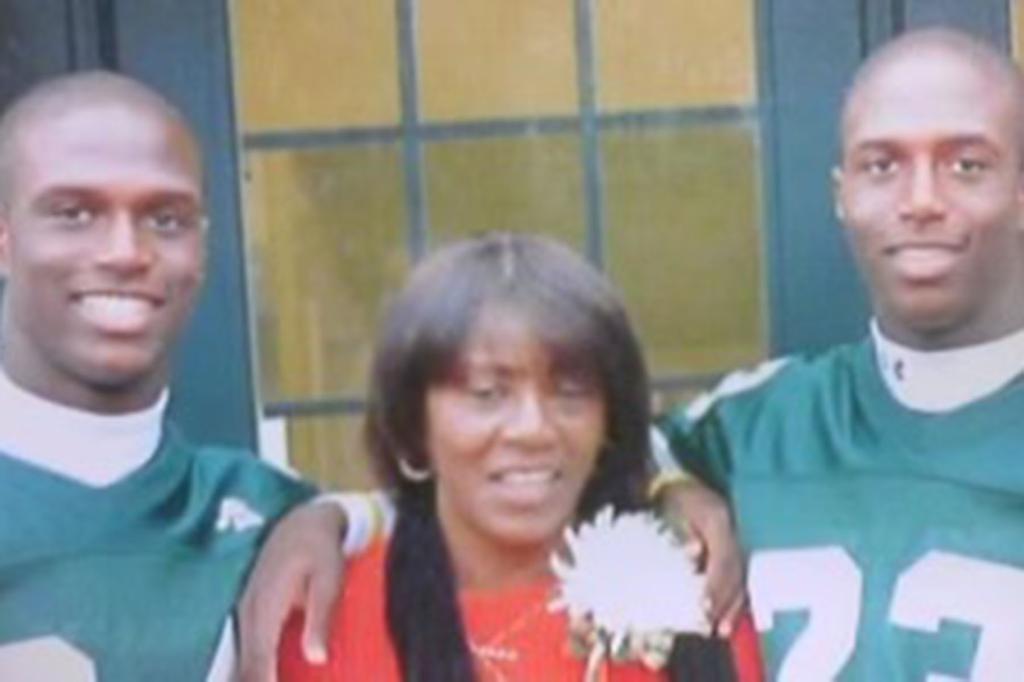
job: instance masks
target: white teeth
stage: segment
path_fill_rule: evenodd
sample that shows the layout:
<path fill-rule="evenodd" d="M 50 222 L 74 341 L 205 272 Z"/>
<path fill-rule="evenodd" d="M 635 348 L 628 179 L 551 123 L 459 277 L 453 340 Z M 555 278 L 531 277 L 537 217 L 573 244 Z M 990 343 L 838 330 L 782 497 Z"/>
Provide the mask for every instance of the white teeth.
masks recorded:
<path fill-rule="evenodd" d="M 903 249 L 896 254 L 896 260 L 897 266 L 904 275 L 911 278 L 928 278 L 940 276 L 954 267 L 957 261 L 958 254 L 953 249 L 933 247 L 914 247 Z"/>
<path fill-rule="evenodd" d="M 143 298 L 102 294 L 89 294 L 81 297 L 78 302 L 79 308 L 85 318 L 99 326 L 117 330 L 130 330 L 144 325 L 153 311 L 153 303 Z"/>
<path fill-rule="evenodd" d="M 506 483 L 521 485 L 534 485 L 548 483 L 552 481 L 556 478 L 556 472 L 553 470 L 516 470 L 503 472 L 499 476 L 499 480 Z"/>

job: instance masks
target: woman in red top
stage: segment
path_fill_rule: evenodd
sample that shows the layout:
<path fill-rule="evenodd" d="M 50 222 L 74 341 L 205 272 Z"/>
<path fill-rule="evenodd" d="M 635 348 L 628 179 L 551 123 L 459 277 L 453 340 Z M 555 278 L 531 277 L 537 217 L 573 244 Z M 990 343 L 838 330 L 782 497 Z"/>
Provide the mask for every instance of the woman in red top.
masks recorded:
<path fill-rule="evenodd" d="M 279 656 L 282 681 L 351 680 L 439 682 L 583 679 L 587 661 L 571 648 L 567 616 L 547 608 L 556 593 L 549 559 L 562 545 L 565 529 L 608 505 L 620 512 L 642 508 L 649 424 L 647 372 L 621 303 L 607 282 L 570 250 L 546 239 L 504 234 L 470 240 L 445 248 L 419 266 L 391 306 L 378 340 L 370 389 L 366 434 L 374 467 L 395 498 L 397 518 L 393 535 L 351 563 L 335 620 L 327 665 L 309 666 L 299 652 L 300 623 L 291 623 Z M 695 638 L 677 642 L 667 670 L 654 672 L 638 662 L 603 664 L 600 679 L 613 681 L 758 679 L 755 638 L 746 624 L 730 644 Z"/>

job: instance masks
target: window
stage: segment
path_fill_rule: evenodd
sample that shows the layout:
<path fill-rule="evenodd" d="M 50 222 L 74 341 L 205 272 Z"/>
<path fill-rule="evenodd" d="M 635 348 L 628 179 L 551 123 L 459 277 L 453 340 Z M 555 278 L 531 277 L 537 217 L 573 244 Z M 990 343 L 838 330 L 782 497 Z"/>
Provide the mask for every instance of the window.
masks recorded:
<path fill-rule="evenodd" d="M 233 29 L 246 222 L 265 431 L 308 476 L 346 487 L 370 483 L 360 452 L 359 426 L 369 353 L 381 305 L 415 260 L 434 244 L 484 230 L 529 230 L 549 234 L 575 247 L 606 271 L 623 293 L 644 343 L 658 393 L 676 395 L 731 367 L 760 360 L 766 350 L 753 1 L 681 3 L 676 0 L 520 0 L 421 0 L 309 0 L 300 7 L 284 0 L 234 2 Z"/>

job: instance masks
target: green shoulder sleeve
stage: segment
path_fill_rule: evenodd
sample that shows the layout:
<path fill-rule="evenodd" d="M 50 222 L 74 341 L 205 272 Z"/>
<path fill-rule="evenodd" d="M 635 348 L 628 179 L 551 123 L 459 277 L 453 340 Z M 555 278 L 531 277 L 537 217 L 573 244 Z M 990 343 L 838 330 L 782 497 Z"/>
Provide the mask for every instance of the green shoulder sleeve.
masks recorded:
<path fill-rule="evenodd" d="M 714 389 L 699 396 L 689 403 L 677 405 L 659 419 L 656 425 L 661 438 L 655 438 L 651 446 L 657 466 L 662 470 L 673 465 L 680 466 L 720 491 L 728 488 L 728 482 L 734 467 L 734 454 L 729 432 L 727 413 L 730 409 L 730 403 L 735 397 L 752 391 L 763 385 L 788 362 L 789 358 L 781 358 L 763 363 L 752 369 L 735 371 L 724 377 Z"/>

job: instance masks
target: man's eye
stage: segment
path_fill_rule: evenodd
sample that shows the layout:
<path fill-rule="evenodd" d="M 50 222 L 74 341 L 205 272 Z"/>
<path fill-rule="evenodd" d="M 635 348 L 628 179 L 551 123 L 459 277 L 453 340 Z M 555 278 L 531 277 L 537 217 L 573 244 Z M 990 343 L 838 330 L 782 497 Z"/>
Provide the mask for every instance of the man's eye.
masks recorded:
<path fill-rule="evenodd" d="M 953 160 L 951 164 L 951 168 L 954 173 L 961 176 L 975 176 L 987 170 L 989 166 L 985 161 L 979 159 L 966 157 L 961 157 Z"/>
<path fill-rule="evenodd" d="M 894 159 L 884 157 L 880 158 L 867 159 L 860 164 L 861 171 L 872 176 L 883 176 L 888 175 L 896 170 L 897 165 Z"/>
<path fill-rule="evenodd" d="M 143 226 L 147 229 L 157 233 L 166 234 L 174 234 L 196 229 L 201 223 L 201 218 L 194 215 L 172 210 L 158 210 L 146 214 L 143 218 Z"/>
<path fill-rule="evenodd" d="M 50 213 L 51 217 L 57 221 L 63 226 L 73 227 L 86 226 L 92 224 L 96 217 L 96 213 L 88 207 L 77 204 L 70 204 L 66 205 L 57 205 L 51 208 Z"/>

